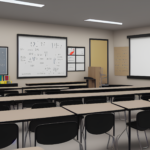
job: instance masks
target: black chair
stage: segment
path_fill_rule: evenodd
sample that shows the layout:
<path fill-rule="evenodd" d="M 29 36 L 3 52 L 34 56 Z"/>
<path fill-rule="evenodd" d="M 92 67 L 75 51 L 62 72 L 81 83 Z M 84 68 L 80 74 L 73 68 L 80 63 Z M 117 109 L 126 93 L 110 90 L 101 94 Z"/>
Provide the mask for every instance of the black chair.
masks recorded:
<path fill-rule="evenodd" d="M 149 143 L 147 139 L 146 130 L 150 128 L 150 118 L 149 120 L 150 116 L 150 111 L 141 111 L 143 112 L 139 112 L 136 117 L 136 121 L 131 122 L 130 124 L 128 123 L 127 122 L 127 126 L 131 126 L 129 127 L 133 128 L 137 130 L 137 135 L 140 147 L 141 150 L 143 149 L 144 148 L 145 150 L 145 148 L 149 148 Z M 142 148 L 142 146 L 140 140 L 138 131 L 144 131 L 146 139 L 147 145 L 147 147 L 144 147 Z"/>
<path fill-rule="evenodd" d="M 0 104 L 0 111 L 5 111 L 10 110 L 10 107 L 6 105 L 1 105 L 1 102 Z"/>
<path fill-rule="evenodd" d="M 141 99 L 146 100 L 148 101 L 150 98 L 150 94 L 142 94 Z"/>
<path fill-rule="evenodd" d="M 88 98 L 84 98 L 84 103 L 86 104 L 99 103 L 106 103 L 107 101 L 107 97 L 86 97 Z"/>
<path fill-rule="evenodd" d="M 60 94 L 60 90 L 48 90 L 50 91 L 46 91 L 45 94 Z"/>
<path fill-rule="evenodd" d="M 43 100 L 39 101 L 41 100 L 37 101 L 39 100 L 26 100 L 28 101 L 23 101 L 22 107 L 25 108 L 31 108 L 33 104 L 43 101 L 41 102 L 48 102 L 46 99 L 45 101 Z M 25 93 L 19 93 L 17 94 L 8 94 L 5 96 L 21 96 L 34 95 L 40 95 L 37 93 L 33 94 Z M 13 102 L 14 105 L 17 105 L 18 108 L 18 103 L 17 102 Z"/>
<path fill-rule="evenodd" d="M 59 102 L 68 101 L 82 101 L 82 98 L 66 98 L 64 99 L 56 99 L 55 101 Z"/>
<path fill-rule="evenodd" d="M 76 135 L 77 137 L 78 131 L 78 124 L 75 122 L 65 122 L 61 123 L 57 122 L 59 123 L 54 123 L 50 124 L 40 125 L 36 128 L 35 135 L 35 147 L 37 142 L 40 144 L 50 145 L 54 144 L 58 144 L 62 143 L 67 142 L 73 139 L 80 144 L 79 145 L 80 150 L 83 150 L 82 142 L 81 144 L 78 140 L 75 139 Z"/>
<path fill-rule="evenodd" d="M 113 102 L 123 101 L 127 101 L 134 100 L 134 95 L 122 95 L 120 96 L 115 96 Z"/>
<path fill-rule="evenodd" d="M 95 135 L 106 133 L 109 137 L 109 139 L 110 141 L 110 137 L 114 138 L 113 139 L 113 143 L 115 148 L 115 139 L 113 135 L 111 135 L 108 133 L 107 132 L 111 130 L 114 125 L 114 115 L 112 114 L 93 114 L 91 115 L 87 115 L 85 118 L 85 136 L 83 133 L 83 137 L 85 142 L 85 150 L 86 150 L 86 142 L 87 136 L 86 131 L 87 131 L 92 134 L 96 134 Z M 109 143 L 109 142 L 108 140 L 107 148 Z"/>
<path fill-rule="evenodd" d="M 74 105 L 83 104 L 82 100 L 66 100 L 68 101 L 64 101 L 60 102 L 60 106 L 69 105 Z"/>
<path fill-rule="evenodd" d="M 23 101 L 22 106 L 23 104 L 23 108 L 31 108 L 34 104 L 39 103 L 48 103 L 50 101 L 47 99 L 42 99 L 38 100 L 34 99 L 36 100 L 27 100 Z"/>
<path fill-rule="evenodd" d="M 19 148 L 19 143 L 18 130 L 18 126 L 15 124 L 0 124 L 0 142 L 1 140 L 0 145 L 0 149 L 4 148 L 10 145 L 16 140 L 17 140 L 17 148 Z"/>
<path fill-rule="evenodd" d="M 42 124 L 53 123 L 60 122 L 71 121 L 78 122 L 78 118 L 75 116 L 68 116 L 64 117 L 56 117 L 44 119 L 40 119 L 32 120 L 29 124 L 29 128 L 28 126 L 29 130 L 29 134 L 30 144 L 31 147 L 31 140 L 30 136 L 31 137 L 30 133 L 32 132 L 34 133 L 37 126 Z M 32 109 L 46 108 L 51 107 L 56 107 L 56 104 L 54 103 L 39 103 L 41 104 L 36 104 L 32 106 Z M 26 133 L 26 137 L 27 137 L 28 130 Z M 25 139 L 25 144 L 26 142 L 26 138 Z"/>

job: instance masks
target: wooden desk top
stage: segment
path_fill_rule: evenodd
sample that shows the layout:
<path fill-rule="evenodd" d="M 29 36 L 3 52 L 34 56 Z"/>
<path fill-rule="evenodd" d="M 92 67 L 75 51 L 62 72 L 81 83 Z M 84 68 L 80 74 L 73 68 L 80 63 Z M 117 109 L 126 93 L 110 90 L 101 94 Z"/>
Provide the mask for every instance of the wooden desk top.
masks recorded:
<path fill-rule="evenodd" d="M 134 100 L 132 101 L 127 101 L 117 102 L 113 102 L 113 104 L 115 104 L 119 106 L 121 106 L 125 108 L 130 110 L 135 109 L 143 108 L 150 107 L 150 102 L 143 100 Z"/>
<path fill-rule="evenodd" d="M 27 148 L 20 148 L 15 150 L 45 150 L 39 147 L 29 147 Z"/>
<path fill-rule="evenodd" d="M 25 109 L 17 110 L 1 111 L 0 114 L 0 122 L 2 123 L 6 122 L 10 122 L 15 121 L 15 122 L 31 120 L 35 119 L 39 119 L 55 117 L 68 116 L 74 115 L 74 114 L 68 111 L 63 108 L 59 107 L 52 107 L 54 108 L 50 108 L 34 109 Z"/>
<path fill-rule="evenodd" d="M 110 103 L 99 103 L 94 104 L 86 104 L 74 105 L 62 106 L 65 108 L 76 114 L 80 115 L 93 113 L 104 112 L 119 111 L 124 110 L 123 108 L 116 106 Z"/>
<path fill-rule="evenodd" d="M 36 100 L 40 99 L 38 100 L 43 99 L 54 99 L 69 98 L 81 98 L 90 97 L 105 96 L 115 96 L 124 95 L 135 94 L 139 94 L 150 93 L 150 90 L 137 90 L 132 91 L 125 91 L 109 92 L 105 92 L 89 93 L 79 93 L 73 94 L 75 93 L 63 94 L 57 94 L 41 95 L 34 95 L 18 96 L 2 97 L 0 97 L 0 101 L 2 102 L 3 101 L 16 101 L 27 100 L 38 99 Z"/>

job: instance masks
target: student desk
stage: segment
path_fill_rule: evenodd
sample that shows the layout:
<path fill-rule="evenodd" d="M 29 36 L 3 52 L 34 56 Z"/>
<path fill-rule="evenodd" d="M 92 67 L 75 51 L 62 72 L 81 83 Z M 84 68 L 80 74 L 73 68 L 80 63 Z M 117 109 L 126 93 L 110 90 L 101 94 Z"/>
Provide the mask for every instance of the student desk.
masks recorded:
<path fill-rule="evenodd" d="M 137 91 L 126 91 L 110 92 L 105 92 L 101 93 L 103 92 L 91 93 L 79 93 L 73 94 L 75 93 L 65 94 L 58 94 L 42 95 L 34 95 L 18 96 L 4 97 L 0 97 L 0 102 L 15 101 L 17 102 L 22 101 L 29 100 L 48 99 L 54 100 L 54 99 L 58 100 L 56 99 L 74 98 L 80 98 L 91 97 L 106 96 L 110 97 L 122 95 L 127 95 L 131 94 L 138 95 L 146 93 L 150 93 L 150 90 L 139 90 Z"/>
<path fill-rule="evenodd" d="M 53 82 L 39 83 L 26 83 L 27 86 L 31 86 L 42 85 L 52 85 L 65 84 L 76 84 L 87 83 L 84 81 L 68 81 L 64 82 Z"/>
<path fill-rule="evenodd" d="M 117 91 L 126 91 L 133 90 L 131 91 L 136 90 L 150 90 L 150 87 L 146 86 L 122 86 L 118 87 L 109 87 L 95 88 L 82 88 L 76 89 L 78 88 L 74 89 L 61 90 L 61 93 L 86 93 L 91 92 L 89 93 L 94 92 L 108 92 L 112 91 L 110 92 Z"/>
<path fill-rule="evenodd" d="M 129 112 L 129 125 L 131 122 L 131 112 L 132 110 L 136 110 L 144 108 L 149 108 L 150 106 L 150 102 L 142 100 L 134 100 L 132 101 L 127 101 L 117 102 L 113 102 L 113 104 L 114 104 L 121 107 L 125 109 Z M 131 129 L 129 126 L 129 141 L 128 150 L 131 150 Z"/>
<path fill-rule="evenodd" d="M 87 83 L 80 83 L 78 84 L 64 84 L 50 85 L 39 85 L 31 86 L 27 86 L 23 87 L 23 89 L 30 88 L 28 89 L 35 88 L 39 87 L 42 88 L 50 87 L 48 88 L 53 87 L 51 88 L 60 87 L 69 87 L 70 89 L 75 88 L 83 88 L 87 87 Z"/>
<path fill-rule="evenodd" d="M 39 147 L 27 147 L 29 148 L 25 148 L 15 149 L 18 150 L 45 150 Z"/>
<path fill-rule="evenodd" d="M 73 112 L 71 113 L 76 113 L 74 114 L 81 116 L 79 115 L 84 115 L 96 113 L 113 112 L 123 111 L 124 109 L 120 107 L 114 105 L 110 103 L 104 103 L 98 104 L 98 103 L 96 104 L 85 104 L 77 105 L 63 106 L 63 108 L 68 109 L 66 110 Z M 82 126 L 80 122 L 80 143 L 82 140 L 82 135 L 81 130 L 82 132 Z M 113 130 L 115 130 L 114 127 Z"/>
<path fill-rule="evenodd" d="M 33 92 L 37 92 L 37 91 L 42 93 L 40 94 L 44 94 L 44 92 L 49 91 L 57 91 L 59 94 L 60 90 L 67 89 L 68 89 L 68 87 L 64 87 L 58 88 L 60 87 L 56 88 L 37 88 L 26 90 L 24 90 L 28 93 L 29 91 L 29 93 Z"/>
<path fill-rule="evenodd" d="M 30 121 L 36 119 L 40 119 L 56 117 L 69 116 L 74 115 L 74 114 L 60 107 L 52 107 L 54 108 L 50 108 L 34 109 L 25 109 L 17 110 L 5 111 L 1 111 L 0 114 L 0 123 L 17 122 L 22 122 L 22 147 L 24 147 L 24 122 L 26 121 Z"/>

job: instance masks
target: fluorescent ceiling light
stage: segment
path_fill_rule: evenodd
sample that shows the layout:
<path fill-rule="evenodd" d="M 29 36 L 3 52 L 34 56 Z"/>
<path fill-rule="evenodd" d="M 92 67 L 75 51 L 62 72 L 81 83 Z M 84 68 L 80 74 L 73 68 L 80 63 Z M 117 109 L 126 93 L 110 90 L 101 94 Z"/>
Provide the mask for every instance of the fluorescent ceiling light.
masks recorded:
<path fill-rule="evenodd" d="M 111 24 L 122 25 L 123 23 L 118 22 L 106 21 L 102 20 L 90 19 L 88 19 L 83 21 L 87 21 L 92 22 L 104 23 Z"/>
<path fill-rule="evenodd" d="M 10 3 L 23 5 L 37 7 L 43 7 L 45 5 L 41 4 L 38 4 L 34 3 L 26 2 L 15 0 L 0 0 L 0 2 L 3 2 Z"/>

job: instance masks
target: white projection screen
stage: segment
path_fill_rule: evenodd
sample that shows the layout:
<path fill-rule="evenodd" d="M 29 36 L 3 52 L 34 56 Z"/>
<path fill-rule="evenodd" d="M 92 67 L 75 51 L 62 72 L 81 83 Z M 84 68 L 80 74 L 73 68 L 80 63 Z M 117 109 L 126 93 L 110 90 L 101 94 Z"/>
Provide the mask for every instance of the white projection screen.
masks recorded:
<path fill-rule="evenodd" d="M 129 61 L 130 67 L 129 65 L 130 70 L 129 73 L 130 71 L 128 78 L 137 78 L 141 79 L 150 78 L 150 35 L 148 34 L 144 35 L 140 35 L 128 36 L 129 40 L 129 57 L 130 63 Z"/>
<path fill-rule="evenodd" d="M 56 37 L 44 36 L 32 35 L 28 35 L 18 34 L 17 37 L 17 78 L 36 78 L 55 77 L 66 77 L 67 75 L 67 56 L 66 58 L 67 52 L 67 38 L 65 37 Z"/>

